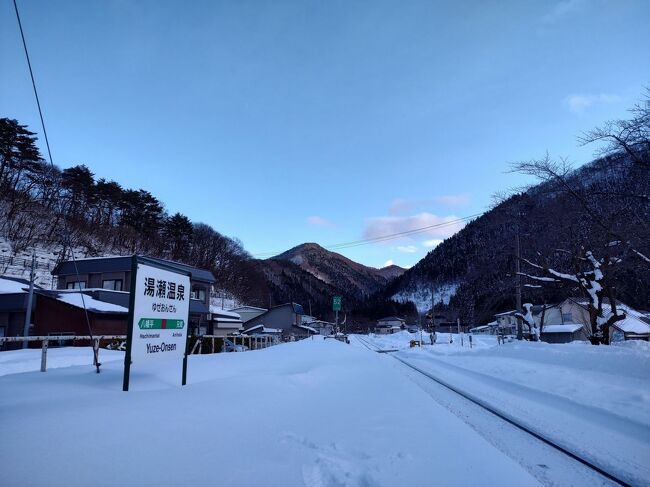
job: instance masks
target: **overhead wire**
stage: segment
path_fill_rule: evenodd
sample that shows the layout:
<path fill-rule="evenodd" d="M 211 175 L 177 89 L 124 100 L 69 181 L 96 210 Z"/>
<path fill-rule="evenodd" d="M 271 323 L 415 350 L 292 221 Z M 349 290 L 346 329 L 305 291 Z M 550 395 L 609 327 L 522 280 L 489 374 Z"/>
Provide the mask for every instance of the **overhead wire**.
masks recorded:
<path fill-rule="evenodd" d="M 53 161 L 48 136 L 45 126 L 44 119 L 36 86 L 35 80 L 27 46 L 23 28 L 16 0 L 13 0 L 13 3 L 22 41 L 31 79 L 32 84 L 35 97 L 42 127 L 49 158 L 50 165 L 53 165 Z"/>
<path fill-rule="evenodd" d="M 23 28 L 16 0 L 12 0 L 19 28 L 33 88 L 42 128 L 47 148 L 50 165 L 53 166 L 53 161 L 42 110 L 31 63 Z M 93 348 L 93 353 L 94 359 L 93 364 L 99 374 L 100 371 L 100 364 L 98 360 L 98 352 L 96 348 L 85 300 L 85 297 L 80 286 L 79 291 L 85 316 L 86 323 Z M 68 241 L 77 278 L 80 283 L 80 276 L 79 272 L 74 254 L 74 250 L 71 245 L 69 233 L 66 228 L 66 233 L 68 237 Z"/>
<path fill-rule="evenodd" d="M 341 250 L 354 247 L 398 239 L 427 232 L 431 230 L 459 224 L 478 217 L 484 213 L 477 213 L 470 215 L 432 225 L 424 226 L 409 230 L 365 239 L 322 246 L 328 250 Z M 283 252 L 274 252 L 268 251 L 253 254 L 253 257 L 262 258 L 277 255 Z"/>

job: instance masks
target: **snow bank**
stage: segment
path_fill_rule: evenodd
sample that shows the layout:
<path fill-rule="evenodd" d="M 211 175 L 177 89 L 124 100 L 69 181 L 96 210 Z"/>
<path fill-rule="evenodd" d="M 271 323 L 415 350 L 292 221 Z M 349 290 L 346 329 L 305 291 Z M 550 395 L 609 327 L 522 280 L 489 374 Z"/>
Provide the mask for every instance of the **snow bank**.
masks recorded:
<path fill-rule="evenodd" d="M 25 349 L 23 350 L 17 350 L 0 352 L 0 376 L 27 372 L 40 371 L 41 361 L 41 349 Z M 47 352 L 47 370 L 82 365 L 92 365 L 93 361 L 93 352 L 91 347 L 66 347 L 62 348 L 49 348 Z M 100 349 L 100 363 L 106 363 L 116 361 L 124 362 L 124 352 Z"/>

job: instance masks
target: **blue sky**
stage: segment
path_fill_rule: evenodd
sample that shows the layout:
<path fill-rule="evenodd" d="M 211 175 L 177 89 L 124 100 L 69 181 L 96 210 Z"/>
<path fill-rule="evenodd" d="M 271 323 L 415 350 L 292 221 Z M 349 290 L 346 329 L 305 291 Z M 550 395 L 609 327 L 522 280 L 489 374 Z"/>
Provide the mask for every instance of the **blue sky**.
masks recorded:
<path fill-rule="evenodd" d="M 126 187 L 145 188 L 164 201 L 169 212 L 179 211 L 241 241 L 252 254 L 284 250 L 310 240 L 326 245 L 402 231 L 484 211 L 493 193 L 525 183 L 521 177 L 506 173 L 509 162 L 542 156 L 547 151 L 580 164 L 589 160 L 595 148 L 578 148 L 576 136 L 608 119 L 622 117 L 650 83 L 650 2 L 629 0 L 356 2 L 340 1 L 249 2 L 175 1 L 72 1 L 18 0 L 56 164 L 65 167 L 83 162 L 99 177 L 112 178 Z M 0 57 L 3 66 L 0 84 L 0 115 L 15 118 L 40 133 L 40 126 L 11 0 L 0 1 Z M 414 237 L 346 249 L 340 252 L 367 265 L 381 266 L 389 260 L 410 267 L 453 228 Z"/>

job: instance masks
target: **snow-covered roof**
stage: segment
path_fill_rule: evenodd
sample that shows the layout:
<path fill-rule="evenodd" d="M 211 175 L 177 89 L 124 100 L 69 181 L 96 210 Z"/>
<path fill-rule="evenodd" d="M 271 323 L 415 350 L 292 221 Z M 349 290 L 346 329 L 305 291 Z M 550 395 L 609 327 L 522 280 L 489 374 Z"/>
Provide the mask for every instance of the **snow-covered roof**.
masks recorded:
<path fill-rule="evenodd" d="M 584 327 L 580 324 L 570 323 L 564 323 L 566 324 L 549 325 L 545 325 L 542 330 L 542 333 L 573 333 Z"/>
<path fill-rule="evenodd" d="M 475 327 L 470 329 L 469 332 L 478 331 L 489 329 L 493 327 L 490 325 L 483 325 L 481 326 Z"/>
<path fill-rule="evenodd" d="M 217 317 L 218 318 L 229 318 L 241 321 L 241 316 L 237 313 L 231 311 L 227 311 L 212 305 L 209 308 L 211 313 Z"/>
<path fill-rule="evenodd" d="M 244 333 L 249 334 L 253 332 L 256 334 L 261 334 L 265 333 L 270 334 L 278 334 L 282 332 L 282 330 L 280 329 L 272 328 L 268 328 L 261 324 L 252 327 L 244 331 Z"/>
<path fill-rule="evenodd" d="M 64 291 L 47 295 L 61 302 L 80 308 L 84 307 L 90 311 L 105 313 L 128 313 L 128 309 L 125 307 L 102 301 L 97 300 L 86 294 L 83 294 L 78 291 L 72 292 L 62 292 Z"/>
<path fill-rule="evenodd" d="M 29 287 L 29 282 L 25 280 L 17 278 L 11 278 L 3 276 L 4 277 L 0 277 L 0 294 L 6 294 L 21 293 L 25 292 Z"/>
<path fill-rule="evenodd" d="M 613 326 L 626 333 L 635 334 L 642 334 L 640 335 L 650 334 L 650 319 L 641 313 L 625 305 L 619 304 L 617 307 L 617 311 L 625 311 L 626 317 L 624 320 L 616 322 Z M 603 309 L 606 314 L 611 312 L 609 305 L 603 305 Z"/>
<path fill-rule="evenodd" d="M 268 310 L 266 308 L 262 308 L 251 306 L 239 306 L 241 307 L 232 308 L 228 311 L 234 312 L 241 311 L 250 311 L 248 310 L 256 311 L 260 311 L 264 312 Z"/>
<path fill-rule="evenodd" d="M 378 322 L 387 321 L 397 321 L 404 322 L 405 320 L 401 318 L 393 316 L 388 316 L 390 317 L 385 317 L 378 320 L 377 320 Z"/>
<path fill-rule="evenodd" d="M 626 333 L 641 335 L 650 334 L 650 319 L 641 312 L 617 300 L 616 307 L 618 313 L 624 312 L 626 316 L 625 320 L 618 321 L 612 326 Z M 602 305 L 604 317 L 610 316 L 612 312 L 609 300 L 605 299 Z M 588 304 L 588 300 L 584 298 L 568 298 L 572 301 L 581 306 L 587 308 Z"/>
<path fill-rule="evenodd" d="M 310 332 L 316 334 L 320 333 L 314 328 L 304 325 L 300 324 L 302 325 L 297 325 L 297 326 Z"/>

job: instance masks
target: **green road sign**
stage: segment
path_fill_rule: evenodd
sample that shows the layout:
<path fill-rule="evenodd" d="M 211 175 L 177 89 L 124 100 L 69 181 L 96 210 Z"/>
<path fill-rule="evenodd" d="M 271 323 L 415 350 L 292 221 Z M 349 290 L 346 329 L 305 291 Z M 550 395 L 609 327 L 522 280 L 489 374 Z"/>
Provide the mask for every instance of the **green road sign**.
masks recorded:
<path fill-rule="evenodd" d="M 143 330 L 154 329 L 184 329 L 184 320 L 180 319 L 169 319 L 147 318 L 141 318 L 138 323 L 138 327 Z"/>
<path fill-rule="evenodd" d="M 333 299 L 333 311 L 340 311 L 341 309 L 341 303 L 342 299 L 341 296 L 334 296 Z"/>

